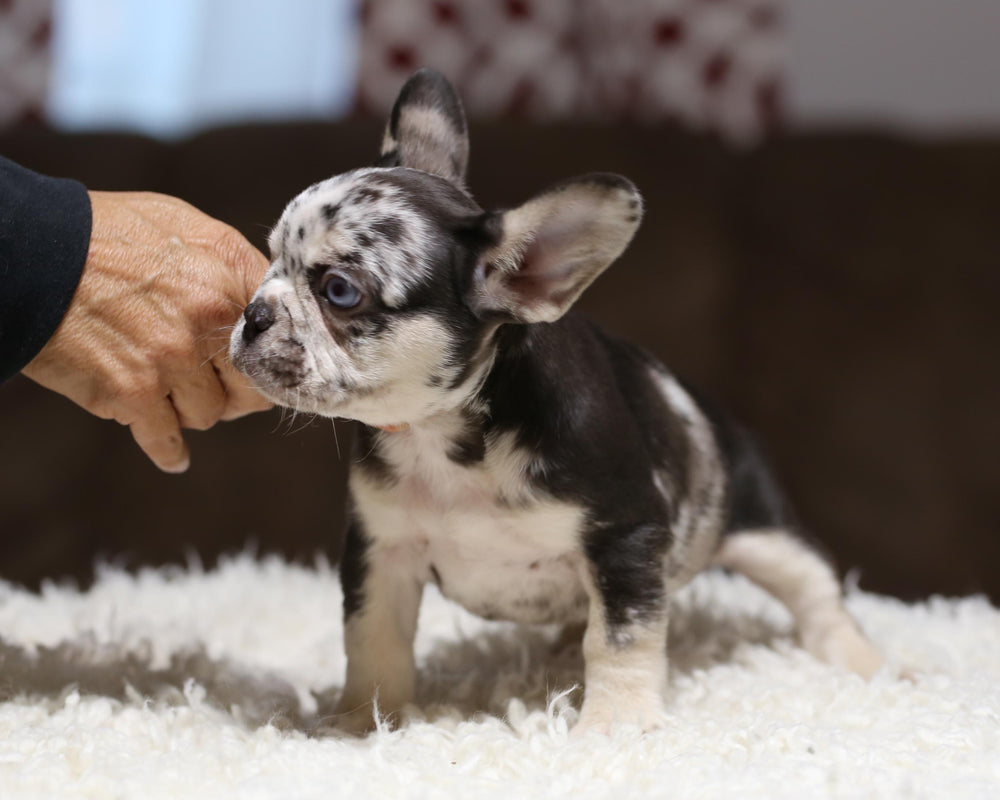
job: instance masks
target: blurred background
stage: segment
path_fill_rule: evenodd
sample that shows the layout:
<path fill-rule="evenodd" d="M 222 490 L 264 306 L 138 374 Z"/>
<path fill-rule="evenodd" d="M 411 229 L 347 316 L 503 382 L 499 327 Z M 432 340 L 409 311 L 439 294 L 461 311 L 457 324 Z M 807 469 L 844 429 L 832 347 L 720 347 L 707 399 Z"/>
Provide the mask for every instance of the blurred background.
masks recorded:
<path fill-rule="evenodd" d="M 681 375 L 700 384 L 760 432 L 807 526 L 844 569 L 856 568 L 862 587 L 908 598 L 979 591 L 1000 601 L 1000 314 L 1000 6 L 993 0 L 843 0 L 824 4 L 771 0 L 355 0 L 0 0 L 0 154 L 44 173 L 77 178 L 93 189 L 152 190 L 177 195 L 237 227 L 260 248 L 287 200 L 313 181 L 374 161 L 384 116 L 404 79 L 418 66 L 436 66 L 457 83 L 472 121 L 471 188 L 483 206 L 516 204 L 551 181 L 594 170 L 618 171 L 635 180 L 647 199 L 647 220 L 627 254 L 586 294 L 581 306 L 605 326 L 648 347 Z M 127 430 L 96 418 L 20 377 L 0 387 L 0 577 L 29 585 L 66 576 L 87 583 L 97 558 L 133 566 L 215 557 L 248 546 L 308 561 L 319 551 L 338 557 L 351 423 L 329 423 L 266 413 L 190 435 L 193 465 L 183 477 L 160 474 L 133 444 Z"/>

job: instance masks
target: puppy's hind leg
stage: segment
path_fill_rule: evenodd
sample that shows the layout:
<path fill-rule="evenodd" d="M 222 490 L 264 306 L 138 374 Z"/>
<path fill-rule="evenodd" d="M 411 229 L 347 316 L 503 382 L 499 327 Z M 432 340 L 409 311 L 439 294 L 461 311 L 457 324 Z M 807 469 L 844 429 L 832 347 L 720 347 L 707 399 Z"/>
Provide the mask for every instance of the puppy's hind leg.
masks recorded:
<path fill-rule="evenodd" d="M 804 542 L 785 528 L 735 531 L 724 536 L 714 560 L 715 564 L 746 576 L 788 607 L 796 623 L 802 644 L 808 652 L 824 662 L 850 670 L 869 679 L 882 664 L 882 657 L 860 630 L 844 606 L 841 586 L 832 567 Z"/>

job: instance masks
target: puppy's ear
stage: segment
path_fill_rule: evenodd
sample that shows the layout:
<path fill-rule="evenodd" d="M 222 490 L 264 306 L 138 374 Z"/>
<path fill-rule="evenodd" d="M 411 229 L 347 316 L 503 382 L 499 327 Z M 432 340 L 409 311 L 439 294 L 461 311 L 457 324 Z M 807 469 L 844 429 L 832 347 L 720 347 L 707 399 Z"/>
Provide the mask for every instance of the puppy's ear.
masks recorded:
<path fill-rule="evenodd" d="M 465 115 L 459 98 L 446 78 L 438 72 L 430 69 L 420 69 L 404 84 L 392 110 L 383 139 L 378 167 L 398 166 L 409 167 L 438 175 L 460 186 L 464 185 L 468 160 L 469 145 Z"/>
<path fill-rule="evenodd" d="M 499 229 L 497 243 L 480 255 L 471 289 L 470 306 L 481 316 L 496 316 L 519 322 L 552 322 L 561 317 L 593 280 L 621 254 L 637 230 L 642 212 L 641 197 L 633 184 L 621 176 L 600 173 L 582 176 L 557 186 L 516 208 L 487 220 L 487 226 L 496 225 Z"/>

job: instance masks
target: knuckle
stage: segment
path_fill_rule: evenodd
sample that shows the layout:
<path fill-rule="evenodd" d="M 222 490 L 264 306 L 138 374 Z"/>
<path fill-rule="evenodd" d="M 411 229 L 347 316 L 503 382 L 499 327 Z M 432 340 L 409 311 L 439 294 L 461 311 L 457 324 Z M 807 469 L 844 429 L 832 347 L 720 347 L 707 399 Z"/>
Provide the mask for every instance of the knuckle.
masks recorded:
<path fill-rule="evenodd" d="M 148 376 L 143 376 L 130 380 L 123 380 L 118 383 L 116 394 L 120 405 L 131 411 L 141 411 L 149 406 L 159 395 L 159 390 L 158 382 Z"/>
<path fill-rule="evenodd" d="M 184 423 L 184 427 L 196 430 L 202 431 L 210 429 L 221 418 L 222 409 L 221 405 L 216 407 L 200 409 L 190 415 L 185 415 Z"/>
<path fill-rule="evenodd" d="M 116 410 L 118 403 L 117 393 L 111 383 L 101 382 L 93 385 L 81 402 L 81 406 L 100 419 L 117 419 Z"/>
<path fill-rule="evenodd" d="M 116 405 L 108 398 L 101 398 L 93 400 L 84 407 L 100 419 L 122 421 L 118 419 Z"/>
<path fill-rule="evenodd" d="M 214 245 L 216 252 L 228 261 L 240 260 L 247 257 L 252 250 L 251 245 L 236 229 L 221 223 Z"/>
<path fill-rule="evenodd" d="M 223 419 L 230 420 L 239 418 L 255 412 L 264 410 L 270 407 L 270 403 L 262 398 L 251 399 L 251 398 L 245 397 L 230 401 L 224 411 Z"/>
<path fill-rule="evenodd" d="M 257 268 L 266 269 L 267 261 L 259 251 L 236 229 L 221 222 L 219 232 L 215 241 L 214 249 L 217 255 L 233 268 L 241 270 L 249 274 Z"/>
<path fill-rule="evenodd" d="M 175 402 L 181 427 L 197 430 L 206 430 L 214 426 L 222 416 L 225 410 L 226 397 L 222 387 L 217 384 L 213 385 L 192 386 L 183 394 L 180 403 Z"/>
<path fill-rule="evenodd" d="M 109 385 L 109 401 L 113 401 L 113 405 L 120 410 L 124 407 L 131 407 L 136 399 L 137 391 L 137 383 L 120 378 L 115 378 Z"/>

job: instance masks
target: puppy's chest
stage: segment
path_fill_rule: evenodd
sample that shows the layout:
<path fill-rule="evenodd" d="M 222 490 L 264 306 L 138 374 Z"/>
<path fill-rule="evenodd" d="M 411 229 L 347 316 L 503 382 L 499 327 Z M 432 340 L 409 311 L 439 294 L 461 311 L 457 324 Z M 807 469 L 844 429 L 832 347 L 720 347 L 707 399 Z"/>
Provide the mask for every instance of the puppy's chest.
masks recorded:
<path fill-rule="evenodd" d="M 401 434 L 390 434 L 379 450 L 394 476 L 393 485 L 377 487 L 360 476 L 352 479 L 352 489 L 370 539 L 399 561 L 401 569 L 416 569 L 425 580 L 437 582 L 442 592 L 475 613 L 491 618 L 530 622 L 550 622 L 582 617 L 587 603 L 578 575 L 583 561 L 579 548 L 583 508 L 539 495 L 525 479 L 531 470 L 540 468 L 532 454 L 516 447 L 512 439 L 493 440 L 480 460 L 457 459 L 447 437 L 424 431 L 412 431 Z"/>

